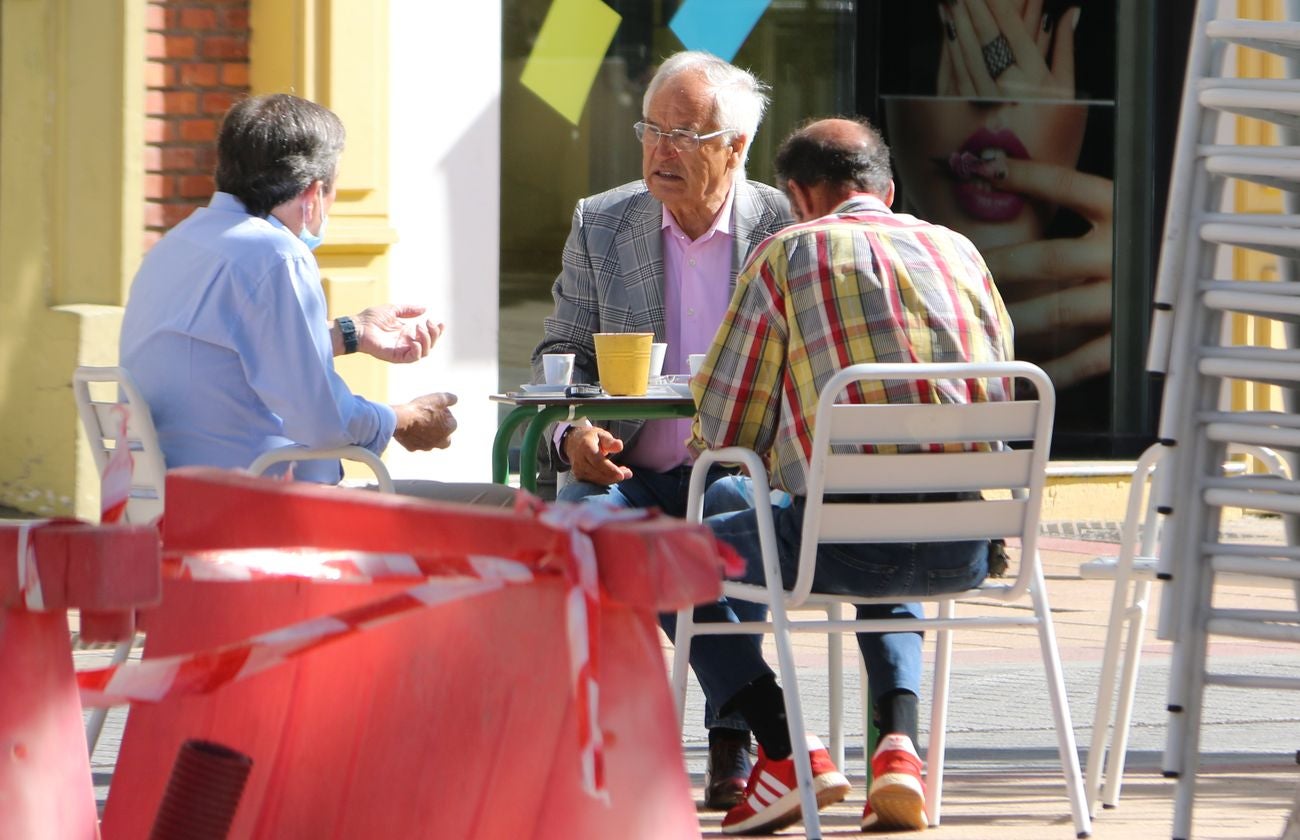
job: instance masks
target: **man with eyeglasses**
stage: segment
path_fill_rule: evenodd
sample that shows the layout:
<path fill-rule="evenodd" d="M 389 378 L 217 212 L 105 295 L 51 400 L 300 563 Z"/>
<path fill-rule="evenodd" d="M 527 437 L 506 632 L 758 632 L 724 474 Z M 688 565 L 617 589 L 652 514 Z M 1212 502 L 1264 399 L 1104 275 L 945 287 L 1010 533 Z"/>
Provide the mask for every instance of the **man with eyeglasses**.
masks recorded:
<path fill-rule="evenodd" d="M 759 243 L 792 221 L 787 201 L 780 191 L 744 178 L 744 162 L 767 105 L 766 86 L 749 73 L 705 52 L 681 52 L 665 60 L 649 83 L 643 102 L 643 119 L 632 127 L 643 148 L 642 179 L 578 201 L 563 255 L 562 270 L 553 287 L 554 311 L 544 322 L 545 336 L 532 355 L 534 378 L 542 382 L 541 359 L 545 353 L 575 353 L 574 382 L 597 381 L 593 332 L 654 332 L 654 341 L 667 343 L 663 373 L 686 373 L 688 355 L 706 352 L 728 306 L 738 271 Z M 684 516 L 690 470 L 689 419 L 561 424 L 554 431 L 552 457 L 560 470 L 570 470 L 571 480 L 558 494 L 561 501 L 596 499 L 621 507 L 657 507 L 671 515 Z M 704 795 L 708 808 L 730 808 L 741 800 L 749 773 L 749 731 L 740 717 L 714 722 L 709 708 L 710 752 Z M 706 497 L 706 514 L 749 505 L 743 495 L 719 492 Z M 663 621 L 671 636 L 674 616 Z"/>

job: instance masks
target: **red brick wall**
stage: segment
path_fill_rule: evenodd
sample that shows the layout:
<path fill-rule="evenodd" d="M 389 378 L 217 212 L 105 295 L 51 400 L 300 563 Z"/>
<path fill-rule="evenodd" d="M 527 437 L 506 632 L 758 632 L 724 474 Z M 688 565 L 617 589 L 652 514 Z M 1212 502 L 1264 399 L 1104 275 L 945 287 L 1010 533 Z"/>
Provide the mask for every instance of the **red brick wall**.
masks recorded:
<path fill-rule="evenodd" d="M 166 230 L 189 215 L 194 208 L 206 204 L 213 191 L 214 142 L 220 118 L 233 101 L 249 93 L 248 43 L 249 0 L 151 0 L 147 7 L 146 26 L 145 224 L 144 246 L 147 250 Z"/>

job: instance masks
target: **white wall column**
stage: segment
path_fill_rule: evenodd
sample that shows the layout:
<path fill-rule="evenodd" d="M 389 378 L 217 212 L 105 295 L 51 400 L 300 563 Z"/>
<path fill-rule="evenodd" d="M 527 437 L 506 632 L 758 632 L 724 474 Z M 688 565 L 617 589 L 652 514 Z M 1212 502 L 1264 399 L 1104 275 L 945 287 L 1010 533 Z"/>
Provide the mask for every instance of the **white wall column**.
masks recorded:
<path fill-rule="evenodd" d="M 390 251 L 390 300 L 424 303 L 435 320 L 447 323 L 447 330 L 430 357 L 414 365 L 391 367 L 389 380 L 391 402 L 433 391 L 452 391 L 460 398 L 454 412 L 460 425 L 448 450 L 413 455 L 394 443 L 385 458 L 395 476 L 453 481 L 490 480 L 490 451 L 498 410 L 486 397 L 497 390 L 500 147 L 501 7 L 495 2 L 457 4 L 452 14 L 447 5 L 417 0 L 390 0 L 390 218 L 399 238 Z"/>

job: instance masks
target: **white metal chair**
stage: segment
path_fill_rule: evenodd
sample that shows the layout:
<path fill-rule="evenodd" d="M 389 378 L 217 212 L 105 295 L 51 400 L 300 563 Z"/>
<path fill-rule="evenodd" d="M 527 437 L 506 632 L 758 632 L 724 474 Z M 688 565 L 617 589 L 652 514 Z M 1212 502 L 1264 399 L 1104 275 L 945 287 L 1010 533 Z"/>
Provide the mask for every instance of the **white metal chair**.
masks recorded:
<path fill-rule="evenodd" d="M 757 512 L 767 586 L 724 583 L 726 596 L 767 603 L 771 621 L 727 624 L 695 623 L 690 609 L 678 616 L 673 677 L 681 717 L 690 644 L 694 636 L 770 632 L 775 637 L 807 837 L 821 837 L 790 635 L 795 632 L 827 633 L 938 630 L 930 734 L 927 752 L 927 813 L 932 826 L 940 823 L 952 631 L 962 627 L 1028 626 L 1037 629 L 1072 816 L 1077 836 L 1087 836 L 1090 826 L 1058 653 L 1036 542 L 1055 403 L 1052 383 L 1038 367 L 1021 361 L 986 364 L 862 364 L 845 369 L 829 380 L 819 400 L 797 579 L 789 591 L 781 581 L 770 508 L 760 505 Z M 936 615 L 922 619 L 846 620 L 790 619 L 788 610 L 829 603 L 897 602 L 903 598 L 865 599 L 811 594 L 817 543 L 953 541 L 1018 537 L 1022 553 L 1014 575 L 964 592 L 904 600 L 935 602 Z M 902 380 L 962 380 L 1003 377 L 1025 379 L 1037 389 L 1036 399 L 1010 402 L 963 404 L 836 404 L 847 385 L 859 381 Z M 692 474 L 689 516 L 699 519 L 705 470 L 716 461 L 744 463 L 755 483 L 755 498 L 764 498 L 767 480 L 763 461 L 750 450 L 732 447 L 705 452 Z M 870 504 L 838 502 L 828 494 L 978 493 L 990 498 Z M 972 598 L 997 612 L 956 617 L 955 604 Z M 900 454 L 863 453 L 862 445 L 903 446 Z M 996 609 L 1029 598 L 1033 611 Z M 947 451 L 925 451 L 932 444 L 944 444 Z M 1003 445 L 1013 441 L 1024 445 L 1014 450 Z"/>
<path fill-rule="evenodd" d="M 129 496 L 123 518 L 128 523 L 142 524 L 154 521 L 162 514 L 166 466 L 148 406 L 128 373 L 120 367 L 97 367 L 81 366 L 73 374 L 73 390 L 79 416 L 98 472 L 102 476 L 116 447 L 122 443 L 129 447 L 132 457 L 132 478 Z M 125 441 L 119 441 L 119 424 L 126 420 L 127 435 Z"/>
<path fill-rule="evenodd" d="M 1157 579 L 1157 551 L 1162 521 L 1151 485 L 1166 447 L 1154 443 L 1139 456 L 1131 481 L 1124 518 L 1119 537 L 1119 555 L 1098 557 L 1080 564 L 1081 578 L 1114 580 L 1114 584 L 1091 737 L 1085 769 L 1085 796 L 1091 814 L 1099 796 L 1103 807 L 1112 808 L 1118 804 L 1121 789 L 1138 672 L 1152 583 Z M 1273 450 L 1260 446 L 1232 445 L 1228 451 L 1249 454 L 1258 460 L 1272 477 L 1287 478 L 1290 472 L 1284 460 Z M 1111 729 L 1111 709 L 1114 708 L 1114 725 Z"/>
<path fill-rule="evenodd" d="M 378 489 L 383 493 L 394 493 L 394 483 L 381 458 L 369 450 L 356 445 L 327 449 L 315 449 L 298 445 L 290 445 L 273 449 L 258 456 L 248 468 L 248 472 L 259 476 L 276 463 L 310 460 L 351 460 L 365 464 L 374 474 Z"/>
<path fill-rule="evenodd" d="M 78 413 L 99 473 L 102 477 L 117 446 L 126 445 L 131 453 L 131 482 L 123 518 L 125 522 L 138 524 L 153 522 L 163 513 L 166 465 L 149 407 L 127 370 L 120 367 L 80 366 L 73 373 L 73 389 Z M 284 446 L 264 453 L 249 466 L 248 471 L 258 476 L 273 464 L 288 461 L 323 459 L 344 459 L 362 462 L 374 472 L 380 492 L 392 493 L 395 487 L 383 462 L 373 453 L 357 445 L 331 449 L 313 449 L 301 446 Z M 87 723 L 88 751 L 93 754 L 107 715 L 107 709 L 94 709 Z M 129 655 L 132 643 L 129 639 L 119 644 L 113 653 L 112 664 L 121 664 Z M 120 439 L 123 419 L 127 425 L 125 439 Z"/>

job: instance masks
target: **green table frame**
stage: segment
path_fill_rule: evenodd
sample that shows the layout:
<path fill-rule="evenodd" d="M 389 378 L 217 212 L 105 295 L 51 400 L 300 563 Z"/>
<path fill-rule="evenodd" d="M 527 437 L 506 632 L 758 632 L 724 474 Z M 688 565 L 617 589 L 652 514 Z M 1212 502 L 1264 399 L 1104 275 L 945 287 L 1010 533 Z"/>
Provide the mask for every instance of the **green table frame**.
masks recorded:
<path fill-rule="evenodd" d="M 536 493 L 537 465 L 537 450 L 544 430 L 552 423 L 584 417 L 592 420 L 690 418 L 694 416 L 695 406 L 692 398 L 674 395 L 656 395 L 633 397 L 604 396 L 592 398 L 568 398 L 561 395 L 539 395 L 509 393 L 493 395 L 489 398 L 495 402 L 516 406 L 500 423 L 494 439 L 492 453 L 492 482 L 500 484 L 507 484 L 509 445 L 519 427 L 524 426 L 520 452 L 520 488 Z"/>

